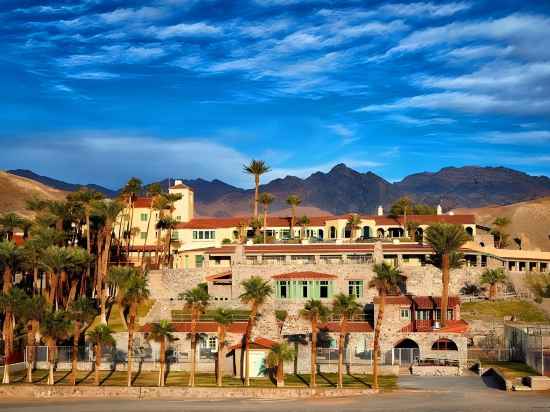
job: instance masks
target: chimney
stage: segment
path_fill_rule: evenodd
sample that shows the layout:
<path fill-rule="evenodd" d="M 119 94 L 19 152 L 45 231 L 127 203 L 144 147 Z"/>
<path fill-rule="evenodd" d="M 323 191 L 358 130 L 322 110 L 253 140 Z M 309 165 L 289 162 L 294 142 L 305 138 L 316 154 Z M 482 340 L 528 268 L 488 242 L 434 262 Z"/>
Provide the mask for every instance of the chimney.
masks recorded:
<path fill-rule="evenodd" d="M 437 215 L 441 215 L 443 214 L 442 207 L 439 203 L 437 206 Z"/>
<path fill-rule="evenodd" d="M 377 212 L 378 216 L 383 216 L 384 214 L 383 208 L 380 204 L 380 206 L 378 206 Z"/>

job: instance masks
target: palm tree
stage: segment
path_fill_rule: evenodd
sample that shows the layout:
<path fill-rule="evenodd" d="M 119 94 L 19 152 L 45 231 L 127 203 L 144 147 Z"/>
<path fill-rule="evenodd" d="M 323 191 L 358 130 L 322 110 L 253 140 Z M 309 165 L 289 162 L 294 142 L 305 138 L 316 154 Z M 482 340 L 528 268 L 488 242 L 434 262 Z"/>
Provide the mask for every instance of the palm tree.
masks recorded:
<path fill-rule="evenodd" d="M 426 232 L 426 241 L 432 247 L 434 251 L 441 259 L 442 283 L 441 308 L 441 325 L 445 326 L 447 319 L 448 296 L 450 277 L 450 256 L 458 251 L 469 239 L 463 227 L 459 225 L 444 223 L 436 223 L 428 228 Z"/>
<path fill-rule="evenodd" d="M 497 248 L 502 249 L 500 248 L 505 248 L 508 244 L 509 235 L 505 231 L 506 227 L 511 223 L 510 219 L 506 217 L 498 217 L 494 220 L 493 225 L 497 227 L 490 232 L 495 236 L 497 244 L 496 243 Z"/>
<path fill-rule="evenodd" d="M 163 227 L 162 223 L 159 228 L 159 224 L 164 217 L 164 211 L 169 208 L 169 202 L 165 194 L 160 195 L 153 199 L 152 208 L 159 213 L 155 227 L 157 230 L 156 240 L 155 257 L 155 262 L 158 266 L 160 258 L 159 253 L 161 242 L 161 236 Z"/>
<path fill-rule="evenodd" d="M 58 311 L 54 312 L 47 312 L 40 326 L 40 331 L 48 347 L 48 363 L 49 367 L 48 382 L 47 380 L 48 385 L 54 385 L 54 365 L 57 353 L 57 341 L 65 339 L 68 337 L 71 326 L 71 322 L 67 317 L 66 311 Z"/>
<path fill-rule="evenodd" d="M 486 269 L 482 274 L 479 281 L 483 284 L 489 284 L 489 298 L 491 301 L 496 300 L 497 284 L 504 283 L 507 278 L 503 268 L 497 268 L 493 269 Z"/>
<path fill-rule="evenodd" d="M 84 296 L 71 303 L 68 310 L 68 318 L 73 321 L 73 347 L 71 356 L 72 364 L 72 386 L 76 385 L 78 354 L 78 348 L 80 336 L 83 328 L 87 327 L 88 324 L 93 321 L 97 314 L 96 308 L 91 300 Z"/>
<path fill-rule="evenodd" d="M 247 326 L 244 338 L 246 359 L 245 357 L 245 385 L 250 387 L 250 339 L 257 315 L 259 309 L 272 294 L 274 290 L 268 281 L 264 281 L 260 276 L 253 276 L 248 279 L 241 282 L 241 285 L 244 290 L 240 297 L 241 302 L 245 304 L 249 304 L 251 309 Z"/>
<path fill-rule="evenodd" d="M 263 230 L 264 244 L 267 243 L 267 219 L 269 206 L 272 204 L 275 198 L 271 193 L 265 192 L 261 194 L 259 199 L 263 206 L 264 211 L 263 209 L 264 214 L 263 219 Z"/>
<path fill-rule="evenodd" d="M 217 353 L 217 369 L 216 373 L 217 381 L 217 385 L 221 388 L 223 381 L 223 368 L 222 364 L 223 360 L 225 345 L 226 344 L 225 340 L 226 330 L 229 325 L 233 322 L 233 317 L 234 311 L 222 308 L 217 308 L 213 313 L 213 318 L 217 325 L 218 352 Z"/>
<path fill-rule="evenodd" d="M 295 350 L 289 346 L 287 342 L 283 342 L 274 344 L 269 353 L 267 359 L 268 366 L 277 370 L 276 375 L 277 387 L 284 387 L 284 362 L 293 360 L 296 355 Z"/>
<path fill-rule="evenodd" d="M 348 218 L 347 224 L 348 224 L 351 230 L 350 236 L 350 240 L 352 241 L 356 239 L 357 239 L 357 231 L 360 227 L 361 223 L 361 217 L 356 213 L 352 213 Z"/>
<path fill-rule="evenodd" d="M 300 315 L 304 318 L 310 321 L 311 325 L 311 372 L 310 387 L 316 387 L 317 363 L 317 347 L 318 325 L 320 321 L 325 321 L 327 318 L 330 312 L 329 308 L 323 304 L 320 300 L 311 299 L 306 302 L 303 309 L 300 311 Z"/>
<path fill-rule="evenodd" d="M 403 217 L 404 236 L 407 237 L 407 232 L 408 228 L 407 221 L 407 214 L 413 210 L 414 210 L 415 206 L 410 198 L 405 196 L 397 200 L 392 206 L 389 213 L 390 216 L 396 218 L 400 215 L 404 216 Z"/>
<path fill-rule="evenodd" d="M 252 160 L 248 165 L 244 165 L 243 168 L 244 172 L 248 174 L 253 175 L 255 180 L 255 191 L 253 200 L 254 206 L 254 213 L 253 217 L 258 218 L 259 189 L 260 181 L 260 176 L 270 171 L 270 167 L 262 160 Z"/>
<path fill-rule="evenodd" d="M 310 225 L 310 219 L 305 215 L 299 219 L 298 224 L 300 227 L 300 238 L 301 240 L 305 239 L 306 232 L 306 228 Z"/>
<path fill-rule="evenodd" d="M 125 308 L 123 302 L 125 295 L 125 293 L 129 280 L 138 273 L 134 267 L 128 266 L 113 266 L 109 268 L 107 280 L 107 284 L 115 290 L 115 296 L 114 300 L 118 307 L 120 318 L 124 328 L 127 328 L 125 317 Z"/>
<path fill-rule="evenodd" d="M 127 206 L 129 213 L 129 218 L 127 223 L 126 232 L 130 234 L 131 225 L 133 224 L 134 202 L 143 189 L 142 186 L 142 181 L 135 177 L 131 177 L 125 186 L 122 190 L 122 195 L 126 198 Z M 131 237 L 128 237 L 127 241 L 126 252 L 126 256 L 129 257 Z"/>
<path fill-rule="evenodd" d="M 98 324 L 95 328 L 88 332 L 87 335 L 88 341 L 92 344 L 94 348 L 95 362 L 95 385 L 98 386 L 100 385 L 99 375 L 99 371 L 101 363 L 103 347 L 111 347 L 115 345 L 115 340 L 112 335 L 113 331 L 108 325 Z"/>
<path fill-rule="evenodd" d="M 69 256 L 70 264 L 67 270 L 69 277 L 69 293 L 64 297 L 65 305 L 66 310 L 69 306 L 76 298 L 79 283 L 83 283 L 88 271 L 88 269 L 93 258 L 87 251 L 88 250 L 78 247 L 71 247 L 69 250 Z"/>
<path fill-rule="evenodd" d="M 152 325 L 152 329 L 149 335 L 149 339 L 151 339 L 159 343 L 160 349 L 159 359 L 160 363 L 158 382 L 158 386 L 165 387 L 165 370 L 167 343 L 175 340 L 173 333 L 172 335 L 173 329 L 168 320 L 160 320 L 160 322 Z"/>
<path fill-rule="evenodd" d="M 107 324 L 106 313 L 106 305 L 107 295 L 105 287 L 105 281 L 107 277 L 110 254 L 112 236 L 114 223 L 125 206 L 119 201 L 103 200 L 103 201 L 93 201 L 93 213 L 102 220 L 102 227 L 98 236 L 98 269 L 95 288 L 100 304 L 100 319 L 103 324 Z"/>
<path fill-rule="evenodd" d="M 171 248 L 172 236 L 172 232 L 176 227 L 179 221 L 169 216 L 167 216 L 160 219 L 157 223 L 156 227 L 159 231 L 159 238 L 162 230 L 166 230 L 167 232 L 165 239 L 165 243 L 162 251 L 162 255 L 164 263 L 164 265 L 169 266 L 170 264 Z M 160 263 L 160 261 L 156 263 Z"/>
<path fill-rule="evenodd" d="M 44 250 L 40 258 L 40 265 L 49 275 L 49 280 L 48 284 L 49 290 L 47 299 L 49 304 L 57 308 L 58 306 L 58 298 L 60 294 L 58 290 L 59 282 L 61 275 L 72 265 L 69 247 L 50 246 Z"/>
<path fill-rule="evenodd" d="M 144 247 L 147 245 L 151 221 L 153 213 L 153 210 L 155 210 L 155 205 L 159 197 L 162 193 L 162 188 L 160 183 L 154 183 L 147 186 L 147 194 L 151 199 L 149 205 L 149 209 L 147 225 L 143 251 L 141 257 L 140 266 L 143 268 L 145 253 L 146 248 Z"/>
<path fill-rule="evenodd" d="M 291 206 L 291 211 L 290 232 L 290 236 L 293 240 L 294 234 L 293 229 L 295 225 L 296 215 L 296 207 L 297 207 L 301 204 L 301 200 L 297 195 L 293 194 L 292 194 L 288 196 L 287 200 L 287 204 Z"/>
<path fill-rule="evenodd" d="M 0 233 L 5 239 L 3 240 L 12 241 L 15 229 L 21 229 L 26 225 L 26 220 L 15 213 L 10 212 L 0 216 Z"/>
<path fill-rule="evenodd" d="M 333 297 L 332 310 L 335 315 L 339 317 L 339 330 L 338 359 L 338 387 L 343 388 L 343 366 L 345 346 L 345 340 L 347 333 L 347 322 L 350 318 L 361 310 L 361 306 L 357 303 L 354 295 L 348 295 L 341 293 Z"/>
<path fill-rule="evenodd" d="M 378 293 L 379 301 L 378 313 L 375 327 L 373 351 L 373 387 L 378 390 L 378 361 L 380 354 L 380 336 L 384 314 L 385 302 L 386 295 L 391 294 L 399 290 L 399 283 L 402 277 L 400 270 L 384 262 L 380 264 L 375 264 L 373 270 L 376 275 L 369 283 L 369 287 L 372 287 L 376 289 Z"/>
<path fill-rule="evenodd" d="M 0 294 L 0 309 L 4 314 L 4 319 L 2 332 L 4 343 L 4 356 L 5 358 L 4 371 L 2 383 L 6 384 L 10 384 L 10 377 L 9 366 L 13 353 L 15 318 L 19 313 L 19 311 L 26 297 L 25 293 L 21 289 L 13 288 L 6 292 Z"/>
<path fill-rule="evenodd" d="M 21 257 L 20 250 L 13 241 L 2 241 L 0 244 L 0 267 L 4 266 L 3 267 L 3 286 L 2 290 L 4 294 L 10 291 L 13 285 L 13 276 Z"/>
<path fill-rule="evenodd" d="M 137 269 L 133 268 L 134 272 L 127 282 L 125 287 L 124 294 L 123 303 L 128 309 L 128 319 L 127 323 L 128 335 L 128 340 L 127 383 L 128 387 L 132 385 L 133 344 L 133 338 L 135 330 L 135 325 L 137 314 L 137 310 L 138 306 L 148 299 L 150 294 L 147 284 L 147 278 L 146 274 L 141 274 Z"/>
<path fill-rule="evenodd" d="M 210 297 L 207 288 L 207 284 L 201 283 L 194 288 L 184 292 L 179 295 L 185 302 L 185 307 L 191 311 L 191 348 L 192 352 L 191 365 L 191 369 L 189 379 L 189 386 L 192 387 L 195 385 L 196 359 L 197 333 L 197 324 L 201 316 L 205 311 L 209 303 Z"/>
<path fill-rule="evenodd" d="M 27 335 L 26 347 L 27 375 L 27 382 L 32 384 L 32 372 L 34 367 L 34 363 L 36 348 L 36 336 L 39 330 L 40 324 L 46 312 L 47 301 L 42 295 L 35 295 L 31 297 L 25 297 L 19 311 L 19 317 L 22 323 L 26 325 Z"/>

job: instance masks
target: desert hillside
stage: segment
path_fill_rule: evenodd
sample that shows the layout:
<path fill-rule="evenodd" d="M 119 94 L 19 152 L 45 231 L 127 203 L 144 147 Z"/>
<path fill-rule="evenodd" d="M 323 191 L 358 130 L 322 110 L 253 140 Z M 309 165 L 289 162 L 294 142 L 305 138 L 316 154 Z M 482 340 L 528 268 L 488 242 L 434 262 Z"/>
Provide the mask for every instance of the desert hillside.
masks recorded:
<path fill-rule="evenodd" d="M 22 216 L 29 217 L 33 214 L 25 209 L 25 201 L 34 196 L 49 200 L 60 200 L 66 197 L 67 192 L 51 188 L 36 181 L 22 177 L 16 176 L 0 170 L 0 214 L 8 212 L 16 212 Z"/>
<path fill-rule="evenodd" d="M 455 209 L 455 213 L 472 213 L 476 215 L 478 223 L 484 225 L 491 225 L 495 218 L 499 216 L 510 218 L 511 222 L 507 230 L 510 235 L 511 243 L 509 247 L 518 247 L 512 239 L 517 238 L 522 239 L 523 249 L 537 249 L 550 251 L 550 197 L 544 197 L 538 199 L 501 206 L 493 206 L 477 208 L 463 208 Z"/>

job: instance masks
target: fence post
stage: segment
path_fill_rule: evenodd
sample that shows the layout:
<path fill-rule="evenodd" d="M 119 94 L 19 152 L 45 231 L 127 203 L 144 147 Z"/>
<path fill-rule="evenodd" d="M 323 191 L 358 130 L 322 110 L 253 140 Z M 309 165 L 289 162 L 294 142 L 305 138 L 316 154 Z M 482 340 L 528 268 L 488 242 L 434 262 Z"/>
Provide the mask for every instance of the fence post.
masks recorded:
<path fill-rule="evenodd" d="M 541 375 L 544 376 L 544 337 L 541 331 L 540 339 L 541 337 Z"/>

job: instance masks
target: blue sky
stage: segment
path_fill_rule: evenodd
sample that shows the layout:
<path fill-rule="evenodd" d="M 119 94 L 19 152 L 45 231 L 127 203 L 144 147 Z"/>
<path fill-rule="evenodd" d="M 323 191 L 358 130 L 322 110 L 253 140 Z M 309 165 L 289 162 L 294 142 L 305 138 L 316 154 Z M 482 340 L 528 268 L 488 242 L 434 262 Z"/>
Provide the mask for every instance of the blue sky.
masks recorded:
<path fill-rule="evenodd" d="M 103 0 L 61 1 L 1 0 L 0 5 L 0 144 L 0 169 L 24 168 L 72 182 L 91 182 L 117 187 L 134 174 L 149 182 L 170 176 L 216 178 L 242 186 L 250 186 L 250 179 L 241 173 L 241 165 L 252 158 L 263 158 L 274 168 L 267 178 L 294 175 L 304 177 L 317 170 L 327 171 L 341 161 L 360 171 L 372 171 L 392 181 L 418 171 L 434 171 L 445 166 L 480 165 L 512 167 L 535 175 L 550 175 L 550 3 L 543 1 L 455 1 L 443 2 L 292 0 L 153 0 L 143 1 Z"/>

